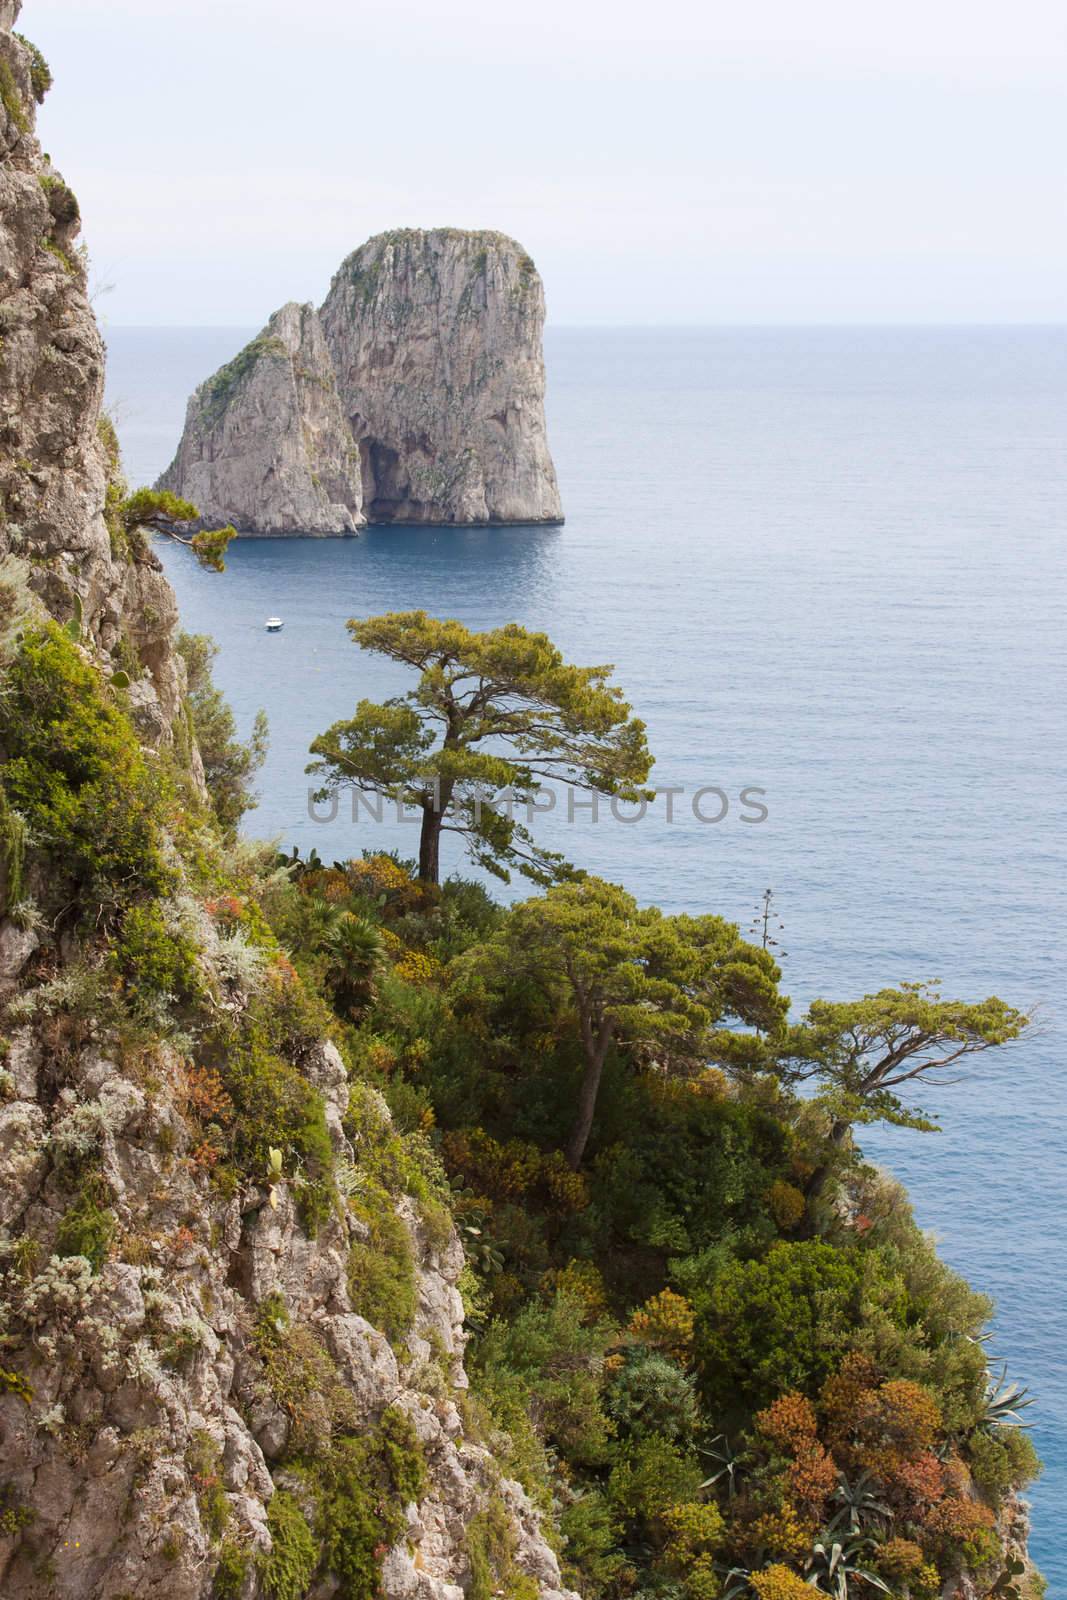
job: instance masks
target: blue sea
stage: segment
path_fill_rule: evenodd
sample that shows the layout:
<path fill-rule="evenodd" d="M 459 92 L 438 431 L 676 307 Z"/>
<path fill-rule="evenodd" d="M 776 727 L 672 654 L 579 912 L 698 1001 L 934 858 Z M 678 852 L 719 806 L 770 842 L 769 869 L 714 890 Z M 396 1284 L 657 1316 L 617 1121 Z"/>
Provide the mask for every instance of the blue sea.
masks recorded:
<path fill-rule="evenodd" d="M 1063 817 L 1067 769 L 1067 330 L 1060 328 L 549 330 L 549 428 L 568 522 L 562 528 L 497 530 L 372 529 L 353 541 L 245 540 L 232 546 L 225 576 L 204 574 L 182 549 L 161 547 L 188 630 L 213 634 L 219 645 L 217 675 L 244 730 L 264 706 L 273 738 L 251 829 L 334 859 L 373 844 L 412 854 L 417 833 L 408 823 L 310 819 L 304 770 L 310 739 L 356 703 L 403 687 L 396 670 L 361 655 L 345 634 L 346 618 L 420 606 L 480 628 L 515 620 L 547 631 L 573 661 L 608 662 L 649 730 L 658 786 L 677 789 L 636 822 L 567 811 L 563 795 L 541 832 L 574 860 L 673 910 L 715 911 L 748 926 L 763 890 L 772 888 L 786 986 L 800 1008 L 816 995 L 845 998 L 906 979 L 939 978 L 946 993 L 975 998 L 991 993 L 1036 1010 L 1040 1023 L 1025 1042 L 978 1059 L 962 1084 L 924 1096 L 944 1127 L 939 1135 L 868 1129 L 864 1148 L 900 1176 L 948 1260 L 997 1302 L 994 1350 L 1036 1395 L 1034 1436 L 1047 1468 L 1034 1493 L 1034 1551 L 1055 1595 L 1067 1593 L 1067 1318 L 1067 1031 L 1064 1026 L 1067 888 Z M 252 330 L 112 330 L 109 388 L 132 480 L 150 483 L 173 454 L 190 388 L 238 349 Z M 285 618 L 281 634 L 263 632 L 270 613 Z"/>

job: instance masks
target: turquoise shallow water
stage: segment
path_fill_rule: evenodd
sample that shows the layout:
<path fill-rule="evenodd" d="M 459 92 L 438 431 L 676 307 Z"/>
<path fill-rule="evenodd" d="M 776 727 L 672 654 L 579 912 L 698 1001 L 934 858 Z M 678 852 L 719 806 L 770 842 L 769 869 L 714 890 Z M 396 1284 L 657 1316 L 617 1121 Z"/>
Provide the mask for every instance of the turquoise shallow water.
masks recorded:
<path fill-rule="evenodd" d="M 649 727 L 658 784 L 686 786 L 669 823 L 662 802 L 641 824 L 549 818 L 554 843 L 582 863 L 673 909 L 714 910 L 746 923 L 763 888 L 773 886 L 783 919 L 787 987 L 800 1005 L 817 993 L 843 997 L 907 978 L 938 976 L 948 991 L 1039 1005 L 1042 1025 L 1031 1040 L 981 1061 L 963 1085 L 926 1098 L 945 1124 L 939 1136 L 868 1131 L 866 1149 L 898 1172 L 949 1260 L 998 1301 L 996 1349 L 1039 1396 L 1035 1437 L 1048 1469 L 1035 1491 L 1034 1551 L 1057 1595 L 1067 1582 L 1067 1374 L 1063 1283 L 1067 1277 L 1067 1101 L 1063 999 L 1067 944 L 1067 878 L 1062 820 L 1067 774 L 1067 455 L 1067 330 L 778 330 L 550 331 L 550 430 L 568 521 L 563 529 L 471 531 L 373 529 L 356 541 L 243 541 L 233 547 L 226 576 L 207 576 L 176 548 L 162 550 L 189 629 L 213 633 L 222 648 L 217 673 L 243 725 L 264 705 L 273 740 L 253 829 L 334 857 L 375 842 L 413 850 L 412 828 L 309 821 L 303 771 L 309 739 L 366 694 L 376 698 L 402 681 L 347 642 L 345 618 L 419 605 L 479 627 L 514 619 L 546 629 L 574 660 L 609 661 Z M 165 465 L 176 442 L 187 390 L 237 349 L 244 335 L 228 330 L 114 330 L 110 382 L 132 477 L 147 482 Z M 701 785 L 722 787 L 732 804 L 718 826 L 695 821 L 688 800 Z M 745 785 L 765 789 L 766 822 L 744 824 L 737 796 Z M 273 611 L 285 617 L 284 633 L 266 636 L 261 623 Z"/>

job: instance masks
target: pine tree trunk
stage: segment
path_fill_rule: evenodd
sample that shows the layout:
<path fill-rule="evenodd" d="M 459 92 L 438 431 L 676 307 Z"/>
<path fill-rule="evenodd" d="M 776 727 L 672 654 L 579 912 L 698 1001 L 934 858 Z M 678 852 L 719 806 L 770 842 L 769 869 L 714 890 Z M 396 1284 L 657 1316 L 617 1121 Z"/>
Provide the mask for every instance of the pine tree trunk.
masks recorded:
<path fill-rule="evenodd" d="M 827 1160 L 817 1166 L 807 1181 L 804 1191 L 807 1215 L 801 1231 L 801 1237 L 811 1237 L 814 1231 L 813 1207 L 824 1191 L 834 1165 L 833 1160 Z M 842 1149 L 850 1134 L 852 1124 L 842 1121 L 834 1121 L 830 1133 L 830 1144 L 836 1150 Z"/>
<path fill-rule="evenodd" d="M 586 1046 L 586 1065 L 579 1093 L 578 1107 L 565 1152 L 566 1159 L 571 1170 L 576 1171 L 580 1168 L 591 1131 L 604 1064 L 613 1029 L 611 1019 L 605 1019 L 595 1039 L 588 1027 L 583 1026 Z"/>
<path fill-rule="evenodd" d="M 418 875 L 420 880 L 436 885 L 440 879 L 440 839 L 443 821 L 443 813 L 431 802 L 423 805 L 423 812 L 420 838 Z"/>

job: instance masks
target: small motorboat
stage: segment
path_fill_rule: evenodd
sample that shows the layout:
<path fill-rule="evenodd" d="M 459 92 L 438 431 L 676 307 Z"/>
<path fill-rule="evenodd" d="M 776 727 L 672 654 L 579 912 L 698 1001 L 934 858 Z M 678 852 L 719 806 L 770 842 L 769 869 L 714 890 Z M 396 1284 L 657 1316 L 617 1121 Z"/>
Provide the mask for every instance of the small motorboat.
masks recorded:
<path fill-rule="evenodd" d="M 269 632 L 279 632 L 283 627 L 283 621 L 280 617 L 272 616 L 265 621 L 265 629 Z"/>

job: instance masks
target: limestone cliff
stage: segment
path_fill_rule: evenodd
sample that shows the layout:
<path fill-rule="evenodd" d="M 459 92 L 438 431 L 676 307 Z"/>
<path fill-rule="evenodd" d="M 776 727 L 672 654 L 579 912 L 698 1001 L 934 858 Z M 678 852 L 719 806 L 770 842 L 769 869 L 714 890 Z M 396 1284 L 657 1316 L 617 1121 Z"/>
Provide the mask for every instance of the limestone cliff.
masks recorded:
<path fill-rule="evenodd" d="M 309 307 L 286 306 L 250 346 L 193 394 L 177 456 L 158 484 L 194 502 L 213 527 L 230 522 L 244 532 L 317 534 L 350 531 L 365 510 L 367 521 L 466 525 L 560 522 L 562 513 L 544 418 L 543 289 L 533 263 L 519 245 L 497 232 L 403 230 L 374 237 L 347 259 L 337 273 L 318 319 Z"/>
<path fill-rule="evenodd" d="M 321 326 L 312 306 L 290 303 L 274 314 L 264 330 L 229 363 L 199 387 L 189 401 L 185 429 L 176 458 L 158 484 L 195 503 L 211 526 L 232 524 L 241 532 L 268 535 L 338 535 L 352 533 L 364 522 L 358 452 L 345 423 Z"/>
<path fill-rule="evenodd" d="M 2 0 L 0 7 L 0 553 L 29 559 L 32 585 L 58 618 L 82 617 L 86 637 L 104 659 L 114 657 L 134 675 L 133 693 L 143 732 L 158 743 L 169 741 L 184 687 L 184 669 L 169 645 L 178 613 L 157 557 L 145 546 L 133 558 L 107 521 L 108 493 L 119 469 L 112 434 L 101 414 L 104 374 L 104 349 L 87 297 L 85 264 L 76 243 L 80 227 L 78 201 L 44 155 L 33 133 L 36 93 L 43 94 L 42 67 L 10 31 L 20 9 L 16 0 Z"/>
<path fill-rule="evenodd" d="M 540 278 L 524 249 L 501 233 L 405 229 L 372 238 L 342 263 L 321 311 L 326 340 L 333 357 L 341 396 L 361 457 L 365 500 L 370 520 L 464 524 L 558 522 L 562 513 L 544 420 L 544 373 L 541 345 L 545 301 Z"/>
<path fill-rule="evenodd" d="M 104 357 L 76 247 L 78 204 L 33 137 L 34 99 L 48 87 L 45 63 L 12 33 L 19 0 L 0 0 L 0 992 L 0 1592 L 9 1600 L 242 1600 L 379 1591 L 389 1600 L 459 1600 L 471 1574 L 478 1517 L 494 1517 L 496 1559 L 548 1598 L 560 1591 L 559 1566 L 521 1489 L 504 1478 L 459 1411 L 464 1391 L 462 1305 L 455 1285 L 464 1259 L 446 1210 L 410 1193 L 419 1156 L 392 1133 L 385 1108 L 347 1073 L 283 955 L 230 894 L 217 904 L 222 873 L 236 871 L 205 819 L 170 588 L 148 545 L 127 537 L 114 509 L 122 490 L 114 435 L 100 411 Z M 373 1239 L 385 1230 L 406 1299 L 389 1330 L 352 1264 L 383 1265 Z M 304 312 L 285 313 L 272 336 L 307 349 Z M 316 412 L 302 395 L 300 416 L 328 430 L 328 406 Z M 306 380 L 287 355 L 289 395 Z"/>

